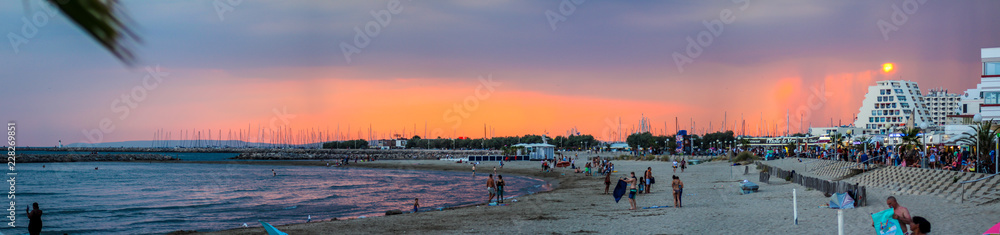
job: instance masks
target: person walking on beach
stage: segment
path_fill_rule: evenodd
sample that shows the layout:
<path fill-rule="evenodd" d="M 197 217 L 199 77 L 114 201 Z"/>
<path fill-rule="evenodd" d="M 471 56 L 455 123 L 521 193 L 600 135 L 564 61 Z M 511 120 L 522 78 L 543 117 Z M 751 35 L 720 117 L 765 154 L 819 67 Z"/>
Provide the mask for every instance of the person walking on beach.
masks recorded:
<path fill-rule="evenodd" d="M 605 189 L 604 194 L 608 194 L 609 188 L 611 183 L 610 176 L 612 175 L 608 174 L 605 174 Z"/>
<path fill-rule="evenodd" d="M 497 172 L 497 167 L 494 167 L 493 169 L 493 173 L 494 175 L 498 175 Z"/>
<path fill-rule="evenodd" d="M 418 211 L 419 207 L 419 198 L 415 198 L 415 199 L 413 207 L 413 212 L 416 213 Z"/>
<path fill-rule="evenodd" d="M 623 179 L 625 182 L 629 184 L 629 194 L 628 199 L 629 197 L 630 206 L 629 210 L 633 210 L 637 209 L 636 204 L 635 198 L 638 191 L 637 185 L 638 181 L 636 177 L 634 172 L 631 172 L 631 177 L 629 178 Z"/>
<path fill-rule="evenodd" d="M 499 203 L 503 203 L 504 192 L 505 182 L 502 177 L 502 175 L 498 175 L 498 179 L 496 183 L 496 190 L 497 200 Z"/>
<path fill-rule="evenodd" d="M 645 182 L 645 193 L 649 194 L 651 190 L 651 186 L 653 182 L 653 178 L 651 170 L 651 167 L 647 167 L 647 171 L 645 171 L 645 176 L 644 174 Z"/>
<path fill-rule="evenodd" d="M 493 176 L 491 173 L 487 181 L 487 189 L 489 197 L 487 203 L 490 203 L 493 199 L 495 197 L 496 189 L 495 180 L 494 182 Z"/>
<path fill-rule="evenodd" d="M 673 173 L 676 173 L 677 167 L 678 169 L 679 164 L 675 159 L 673 162 Z"/>
<path fill-rule="evenodd" d="M 912 223 L 912 219 L 909 212 L 907 208 L 900 205 L 899 204 L 894 196 L 889 196 L 887 199 L 887 205 L 894 210 L 894 214 L 893 214 L 892 218 L 897 220 L 899 223 L 903 233 L 907 233 L 907 226 Z"/>
<path fill-rule="evenodd" d="M 26 214 L 29 219 L 29 223 L 28 228 L 29 234 L 33 235 L 37 235 L 41 233 L 41 231 L 43 224 L 41 218 L 43 212 L 40 210 L 37 202 L 34 202 L 32 205 L 35 210 L 31 211 L 26 207 Z"/>
<path fill-rule="evenodd" d="M 472 168 L 473 176 L 475 176 L 476 172 L 476 164 L 474 163 L 469 163 L 472 164 Z"/>
<path fill-rule="evenodd" d="M 683 174 L 684 172 L 684 171 L 686 168 L 686 160 L 684 159 L 683 158 L 680 164 L 682 172 Z"/>
<path fill-rule="evenodd" d="M 672 183 L 673 192 L 673 196 L 675 204 L 675 207 L 682 207 L 682 200 L 683 188 L 684 186 L 682 181 L 675 174 L 671 177 L 673 178 Z"/>

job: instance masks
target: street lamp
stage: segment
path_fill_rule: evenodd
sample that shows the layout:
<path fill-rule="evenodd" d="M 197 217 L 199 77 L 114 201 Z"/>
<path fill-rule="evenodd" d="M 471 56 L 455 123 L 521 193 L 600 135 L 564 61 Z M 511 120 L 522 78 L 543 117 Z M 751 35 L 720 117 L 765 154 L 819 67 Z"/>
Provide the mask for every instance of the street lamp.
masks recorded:
<path fill-rule="evenodd" d="M 973 119 L 974 123 L 979 124 L 981 124 L 983 118 L 981 113 L 978 113 L 974 115 Z M 976 144 L 977 144 L 976 149 L 977 157 L 977 161 L 979 160 L 981 156 L 980 151 L 980 141 L 978 137 L 978 133 L 975 134 L 977 134 L 976 138 L 977 138 Z"/>
<path fill-rule="evenodd" d="M 921 164 L 922 168 L 926 168 L 926 165 L 927 147 L 925 143 L 926 141 L 926 134 L 925 130 L 928 126 L 929 125 L 925 122 L 920 122 L 919 126 L 922 134 L 921 136 L 923 151 L 923 155 L 921 160 Z"/>

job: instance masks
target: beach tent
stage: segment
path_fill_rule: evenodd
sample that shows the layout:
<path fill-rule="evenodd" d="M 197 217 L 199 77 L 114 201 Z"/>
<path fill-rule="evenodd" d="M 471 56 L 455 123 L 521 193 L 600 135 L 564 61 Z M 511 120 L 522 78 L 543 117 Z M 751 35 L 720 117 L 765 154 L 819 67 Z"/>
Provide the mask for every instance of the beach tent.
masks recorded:
<path fill-rule="evenodd" d="M 993 226 L 985 232 L 984 231 L 983 235 L 1000 235 L 1000 223 L 997 224 Z"/>
<path fill-rule="evenodd" d="M 846 193 L 836 193 L 831 196 L 831 200 L 829 203 L 831 209 L 851 209 L 855 208 L 854 205 L 854 200 Z"/>
<path fill-rule="evenodd" d="M 269 235 L 288 235 L 288 234 L 281 231 L 280 231 L 274 227 L 267 223 L 259 220 L 259 221 L 265 229 L 268 234 Z"/>
<path fill-rule="evenodd" d="M 894 211 L 892 208 L 885 210 L 872 214 L 872 218 L 876 232 L 876 235 L 904 235 L 899 224 L 897 220 L 892 218 Z"/>

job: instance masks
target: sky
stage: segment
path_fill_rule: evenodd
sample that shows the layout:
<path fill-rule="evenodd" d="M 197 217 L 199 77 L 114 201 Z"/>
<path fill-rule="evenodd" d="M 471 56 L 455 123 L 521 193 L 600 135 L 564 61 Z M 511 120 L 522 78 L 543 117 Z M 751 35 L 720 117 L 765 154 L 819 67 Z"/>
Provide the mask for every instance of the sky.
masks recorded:
<path fill-rule="evenodd" d="M 324 140 L 367 138 L 369 127 L 381 138 L 395 134 L 451 138 L 534 134 L 565 135 L 572 130 L 610 141 L 647 119 L 654 133 L 673 133 L 679 128 L 700 132 L 735 129 L 737 133 L 758 134 L 764 120 L 771 132 L 799 132 L 805 128 L 852 123 L 869 86 L 880 80 L 899 79 L 917 81 L 924 90 L 940 87 L 957 94 L 978 84 L 980 72 L 980 48 L 1000 47 L 1000 1 L 922 1 L 915 0 L 855 1 L 593 1 L 408 1 L 154 1 L 122 0 L 120 10 L 141 40 L 134 48 L 140 62 L 129 68 L 56 11 L 51 11 L 39 0 L 12 1 L 0 7 L 0 29 L 9 43 L 0 43 L 0 119 L 16 122 L 18 146 L 52 146 L 58 144 L 150 140 L 161 130 L 180 140 L 182 130 L 212 132 L 213 139 L 252 129 L 250 141 L 268 141 L 256 137 L 260 131 L 324 132 Z M 892 72 L 881 71 L 884 62 L 896 65 Z"/>

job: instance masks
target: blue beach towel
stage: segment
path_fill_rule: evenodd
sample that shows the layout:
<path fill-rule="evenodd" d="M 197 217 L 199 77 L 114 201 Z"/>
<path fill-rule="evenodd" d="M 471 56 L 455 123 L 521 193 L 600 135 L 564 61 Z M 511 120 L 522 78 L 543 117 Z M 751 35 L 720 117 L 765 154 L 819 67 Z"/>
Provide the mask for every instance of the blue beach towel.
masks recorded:
<path fill-rule="evenodd" d="M 274 227 L 267 223 L 262 221 L 259 221 L 265 229 L 268 234 L 269 235 L 288 235 L 288 234 L 278 230 Z"/>
<path fill-rule="evenodd" d="M 627 184 L 623 181 L 619 180 L 613 192 L 613 196 L 615 199 L 616 203 L 620 201 L 624 194 L 625 196 Z"/>
<path fill-rule="evenodd" d="M 877 235 L 903 235 L 900 225 L 898 220 L 892 218 L 894 211 L 891 207 L 890 209 L 884 210 L 880 212 L 875 213 L 871 215 L 873 220 L 876 232 Z"/>

